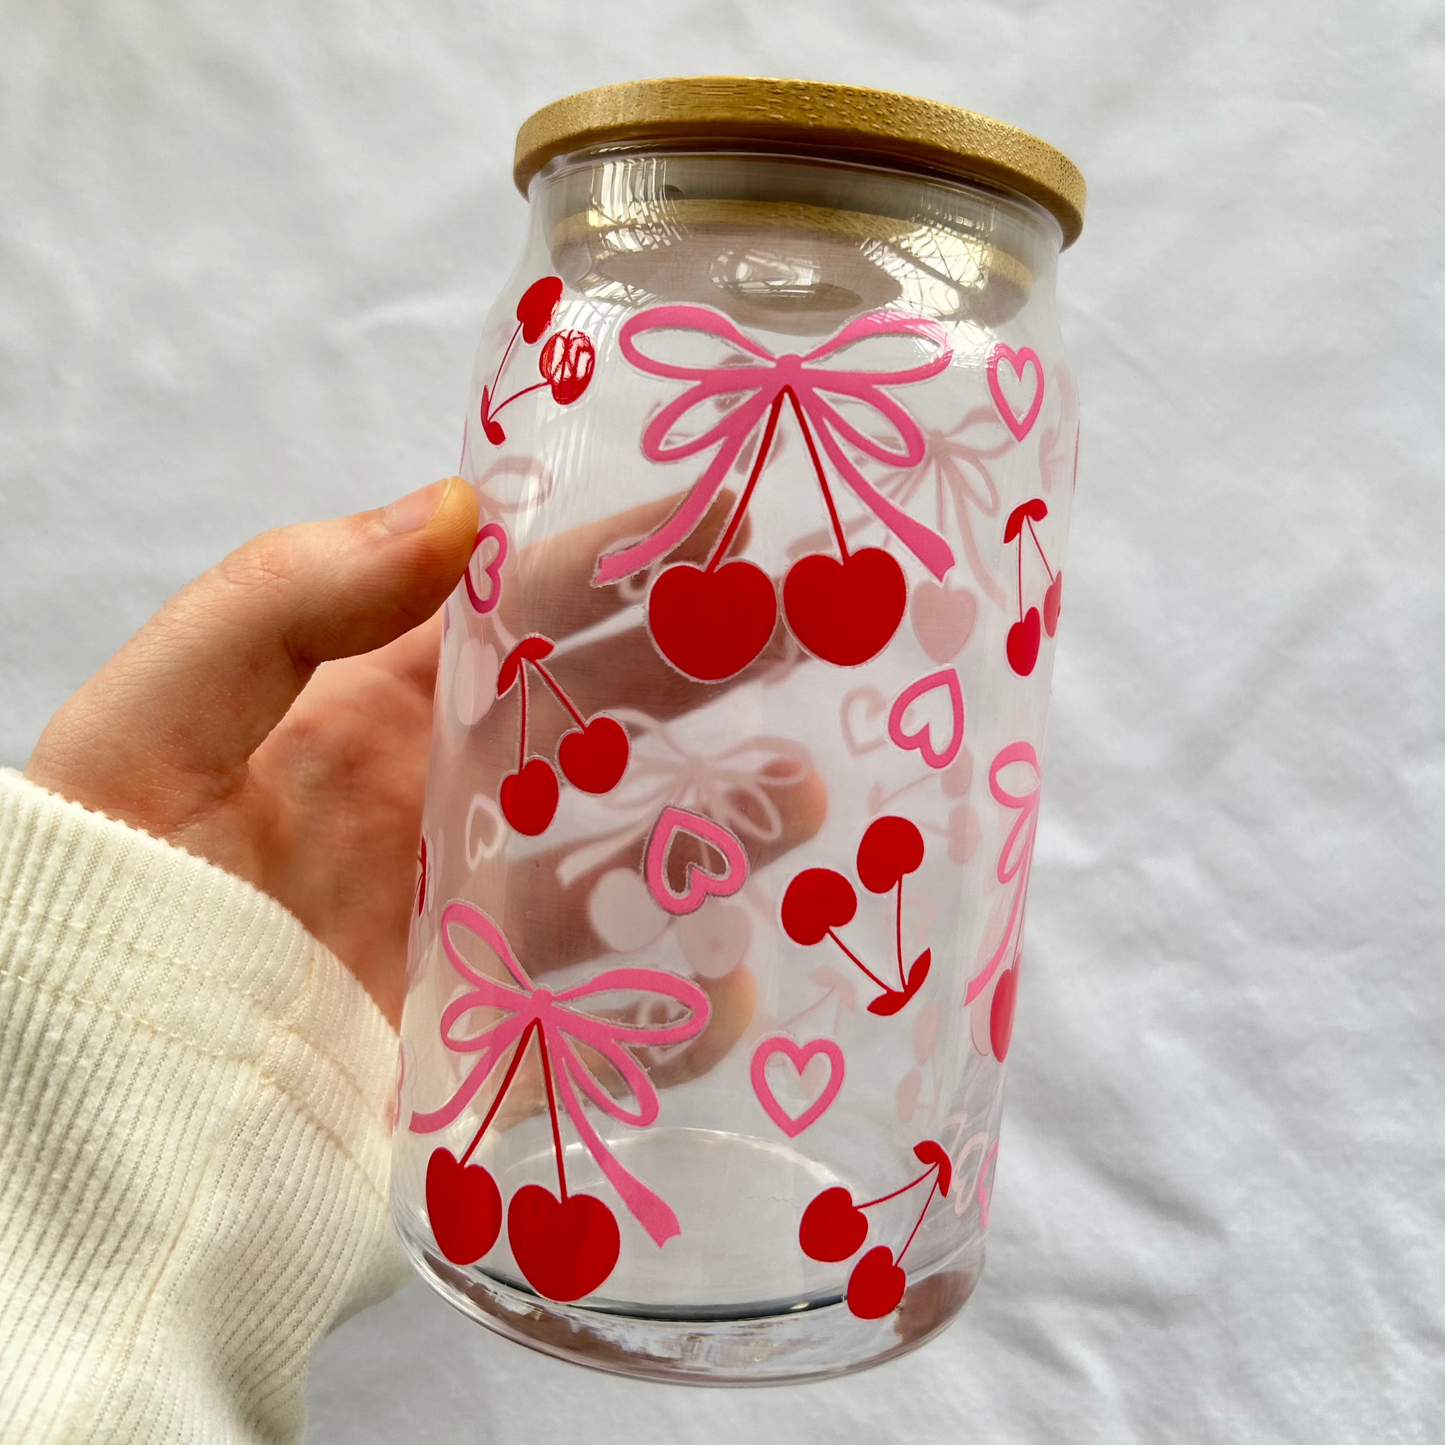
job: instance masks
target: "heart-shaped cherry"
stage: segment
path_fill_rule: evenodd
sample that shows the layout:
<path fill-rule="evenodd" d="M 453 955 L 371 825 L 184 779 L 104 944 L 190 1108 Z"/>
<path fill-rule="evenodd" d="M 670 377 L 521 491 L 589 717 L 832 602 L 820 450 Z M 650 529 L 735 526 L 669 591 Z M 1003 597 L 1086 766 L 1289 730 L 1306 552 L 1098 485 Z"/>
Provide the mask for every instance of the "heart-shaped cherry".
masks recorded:
<path fill-rule="evenodd" d="M 501 425 L 490 413 L 491 399 L 489 389 L 484 386 L 482 394 L 479 415 L 485 435 L 490 443 L 496 446 L 504 445 L 507 435 Z"/>
<path fill-rule="evenodd" d="M 649 597 L 648 618 L 653 640 L 664 657 L 684 675 L 711 683 L 731 677 L 755 660 L 769 641 L 777 621 L 777 597 L 772 581 L 762 569 L 747 561 L 733 560 L 710 572 L 692 563 L 677 563 L 665 569 L 654 583 Z"/>
<path fill-rule="evenodd" d="M 574 330 L 554 333 L 548 340 L 539 357 L 539 373 L 550 385 L 554 400 L 561 405 L 567 405 L 577 400 L 587 389 L 595 368 L 595 351 L 590 338 L 583 332 Z"/>
<path fill-rule="evenodd" d="M 788 624 L 798 642 L 811 654 L 834 665 L 855 666 L 868 661 L 885 648 L 897 630 L 907 606 L 907 584 L 901 567 L 891 555 L 875 547 L 854 552 L 841 562 L 826 554 L 811 554 L 800 559 L 789 570 L 783 583 L 783 605 Z"/>
<path fill-rule="evenodd" d="M 518 771 L 504 776 L 499 791 L 499 800 L 504 817 L 514 830 L 527 836 L 537 836 L 550 825 L 558 806 L 559 786 L 555 771 L 545 759 L 533 758 Z"/>
<path fill-rule="evenodd" d="M 1030 607 L 1022 620 L 1014 623 L 1009 630 L 1006 641 L 1007 656 L 1011 667 L 1020 676 L 1029 676 L 1036 665 L 1041 641 L 1041 622 L 1038 608 Z"/>
<path fill-rule="evenodd" d="M 888 1246 L 878 1245 L 864 1254 L 850 1274 L 847 1290 L 847 1302 L 850 1312 L 862 1319 L 878 1319 L 890 1314 L 900 1303 L 906 1287 L 906 1277 L 903 1270 L 894 1262 L 892 1253 Z"/>
<path fill-rule="evenodd" d="M 559 276 L 547 276 L 531 284 L 517 303 L 516 316 L 521 326 L 524 342 L 535 345 L 550 324 L 565 285 Z"/>
<path fill-rule="evenodd" d="M 813 868 L 799 873 L 788 885 L 781 907 L 781 917 L 784 930 L 793 941 L 808 947 L 820 942 L 830 929 L 846 925 L 856 914 L 857 896 L 851 884 L 843 875 L 831 869 Z"/>
<path fill-rule="evenodd" d="M 995 986 L 990 1007 L 989 1028 L 990 1042 L 995 1057 L 1001 1062 L 1005 1060 L 1009 1049 L 1015 1013 L 1018 979 L 1018 965 L 1000 973 Z"/>
<path fill-rule="evenodd" d="M 931 966 L 931 949 L 926 949 L 914 962 L 909 971 L 902 991 L 890 989 L 868 1003 L 868 1011 L 878 1016 L 891 1016 L 902 1010 L 914 997 L 927 979 Z"/>
<path fill-rule="evenodd" d="M 841 1187 L 831 1187 L 820 1193 L 806 1207 L 799 1226 L 799 1242 L 803 1252 L 811 1258 L 823 1262 L 839 1262 L 852 1256 L 863 1245 L 868 1229 L 867 1217 L 855 1206 L 850 1191 Z"/>
<path fill-rule="evenodd" d="M 1050 638 L 1055 637 L 1061 604 L 1062 572 L 1060 571 L 1045 592 L 1042 613 L 1043 627 Z"/>
<path fill-rule="evenodd" d="M 459 1265 L 473 1264 L 491 1249 L 499 1234 L 502 1221 L 502 1206 L 500 1193 L 492 1175 L 480 1165 L 463 1166 L 448 1148 L 436 1148 L 431 1155 L 427 1167 L 425 1190 L 428 1216 L 437 1245 L 446 1258 Z"/>
<path fill-rule="evenodd" d="M 603 794 L 613 790 L 627 768 L 630 752 L 628 735 L 622 725 L 609 716 L 599 714 L 588 721 L 582 728 L 569 731 L 561 739 L 558 748 L 558 763 L 564 776 L 577 788 L 590 794 Z"/>
<path fill-rule="evenodd" d="M 616 1219 L 606 1204 L 590 1194 L 573 1194 L 561 1200 L 541 1185 L 522 1186 L 512 1198 L 507 1215 L 508 1241 L 520 1271 L 541 1296 L 557 1301 L 570 1302 L 594 1292 L 610 1276 L 620 1253 L 620 1237 Z"/>
<path fill-rule="evenodd" d="M 860 879 L 869 891 L 881 894 L 892 890 L 904 876 L 917 870 L 924 857 L 924 840 L 918 827 L 906 818 L 890 815 L 877 818 L 865 832 L 857 850 L 857 868 Z"/>

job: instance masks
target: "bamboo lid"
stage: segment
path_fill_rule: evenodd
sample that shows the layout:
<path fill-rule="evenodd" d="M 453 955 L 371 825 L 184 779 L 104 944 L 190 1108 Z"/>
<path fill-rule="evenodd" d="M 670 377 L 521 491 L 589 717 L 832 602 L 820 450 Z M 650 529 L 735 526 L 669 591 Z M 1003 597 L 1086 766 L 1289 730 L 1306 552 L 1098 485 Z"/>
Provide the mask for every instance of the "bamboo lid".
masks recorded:
<path fill-rule="evenodd" d="M 731 77 L 695 77 L 637 81 L 590 90 L 558 100 L 533 114 L 518 131 L 513 178 L 524 196 L 531 180 L 551 159 L 592 147 L 666 143 L 785 147 L 828 156 L 892 165 L 925 175 L 986 182 L 1024 195 L 1049 211 L 1060 223 L 1066 248 L 1082 231 L 1086 189 L 1082 174 L 1062 153 L 1027 132 L 973 112 L 926 99 L 866 88 L 796 80 Z"/>

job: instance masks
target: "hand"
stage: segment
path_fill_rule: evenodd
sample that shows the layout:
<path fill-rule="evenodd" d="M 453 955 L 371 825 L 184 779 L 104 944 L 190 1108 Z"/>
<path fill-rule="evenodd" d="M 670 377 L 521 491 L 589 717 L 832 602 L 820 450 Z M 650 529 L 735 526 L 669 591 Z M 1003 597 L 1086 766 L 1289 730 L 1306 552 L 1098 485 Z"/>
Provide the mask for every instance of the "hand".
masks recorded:
<path fill-rule="evenodd" d="M 395 1027 L 401 1015 L 407 933 L 425 786 L 440 632 L 438 609 L 467 566 L 477 532 L 477 502 L 468 484 L 451 477 L 381 510 L 265 533 L 186 587 L 53 717 L 26 770 L 36 784 L 180 846 L 250 881 L 282 903 L 353 971 Z M 586 589 L 597 553 L 609 541 L 647 529 L 675 504 L 670 500 L 550 539 L 520 553 L 502 616 L 544 617 L 557 641 L 623 606 L 616 589 Z M 639 626 L 572 652 L 586 709 L 626 704 L 668 718 L 717 696 L 717 689 L 687 682 L 661 662 Z M 522 955 L 576 962 L 602 950 L 587 921 L 585 878 L 540 916 L 549 938 L 512 937 Z M 810 837 L 821 824 L 826 799 L 820 779 L 813 775 L 778 788 L 776 800 L 785 828 L 769 857 Z M 730 1006 L 695 1044 L 690 1073 L 719 1055 L 746 1024 L 752 1000 L 735 990 Z M 732 499 L 723 497 L 680 557 L 705 554 L 725 520 Z M 495 766 L 479 748 L 478 766 L 495 785 Z"/>

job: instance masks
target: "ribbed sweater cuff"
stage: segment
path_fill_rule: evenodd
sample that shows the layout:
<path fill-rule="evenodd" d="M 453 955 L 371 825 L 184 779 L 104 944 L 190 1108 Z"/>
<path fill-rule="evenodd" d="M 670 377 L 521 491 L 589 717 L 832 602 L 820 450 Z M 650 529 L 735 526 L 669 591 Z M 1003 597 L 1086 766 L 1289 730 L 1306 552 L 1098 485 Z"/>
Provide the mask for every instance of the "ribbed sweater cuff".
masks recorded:
<path fill-rule="evenodd" d="M 406 1278 L 387 1218 L 388 1123 L 397 1038 L 356 980 L 273 899 L 205 862 L 0 771 L 0 1439 L 245 1441 L 298 1439 L 303 1423 L 303 1379 L 317 1340 L 335 1321 Z"/>

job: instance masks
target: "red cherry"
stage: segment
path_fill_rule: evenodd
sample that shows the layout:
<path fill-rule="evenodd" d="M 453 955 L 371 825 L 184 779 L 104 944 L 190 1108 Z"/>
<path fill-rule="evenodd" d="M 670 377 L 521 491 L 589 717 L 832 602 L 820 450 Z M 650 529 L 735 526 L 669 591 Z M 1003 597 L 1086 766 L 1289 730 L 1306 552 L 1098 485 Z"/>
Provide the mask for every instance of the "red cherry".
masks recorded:
<path fill-rule="evenodd" d="M 1030 607 L 1022 620 L 1013 624 L 1009 630 L 1006 641 L 1007 656 L 1011 667 L 1020 676 L 1029 676 L 1037 663 L 1041 637 L 1041 625 L 1039 611 L 1036 607 Z"/>
<path fill-rule="evenodd" d="M 1046 591 L 1042 611 L 1043 627 L 1050 638 L 1055 637 L 1061 604 L 1062 572 L 1060 571 Z"/>
<path fill-rule="evenodd" d="M 516 316 L 522 328 L 522 336 L 526 343 L 533 344 L 539 340 L 550 323 L 563 293 L 564 283 L 559 276 L 549 276 L 538 280 L 528 287 L 519 301 L 516 310 Z"/>
<path fill-rule="evenodd" d="M 480 418 L 484 433 L 489 442 L 496 446 L 502 446 L 506 440 L 506 434 L 500 423 L 490 415 L 490 396 L 489 389 L 484 387 L 481 400 L 480 411 Z"/>
<path fill-rule="evenodd" d="M 906 1277 L 903 1270 L 894 1262 L 891 1250 L 887 1246 L 879 1245 L 868 1251 L 851 1272 L 847 1289 L 847 1302 L 850 1312 L 862 1319 L 878 1319 L 890 1314 L 900 1303 L 906 1287 Z"/>
<path fill-rule="evenodd" d="M 733 676 L 756 659 L 768 643 L 777 621 L 777 599 L 772 581 L 763 570 L 750 562 L 735 559 L 710 572 L 692 563 L 677 563 L 665 569 L 654 582 L 649 598 L 648 619 L 653 640 L 664 657 L 682 673 L 699 681 L 716 682 Z"/>
<path fill-rule="evenodd" d="M 851 554 L 843 562 L 822 553 L 803 557 L 790 568 L 783 583 L 783 607 L 790 629 L 800 645 L 816 657 L 839 666 L 855 666 L 866 662 L 885 649 L 901 622 L 907 605 L 907 586 L 902 569 L 894 558 L 878 548 L 866 548 Z"/>
<path fill-rule="evenodd" d="M 938 1168 L 937 1189 L 940 1196 L 946 1196 L 951 1188 L 953 1174 L 951 1160 L 942 1145 L 933 1140 L 925 1140 L 914 1146 L 914 1154 L 923 1164 Z"/>
<path fill-rule="evenodd" d="M 1018 981 L 1018 966 L 1001 972 L 995 985 L 990 1008 L 989 1030 L 991 1047 L 996 1058 L 1001 1062 L 1005 1060 L 1009 1049 L 1014 1019 Z"/>
<path fill-rule="evenodd" d="M 514 830 L 527 836 L 538 836 L 550 825 L 558 806 L 559 787 L 555 771 L 545 759 L 533 758 L 518 771 L 504 776 L 499 791 L 499 800 L 504 817 Z"/>
<path fill-rule="evenodd" d="M 590 338 L 581 331 L 555 332 L 548 340 L 539 357 L 539 373 L 550 384 L 554 400 L 561 405 L 567 405 L 577 400 L 587 389 L 595 368 L 595 352 Z"/>
<path fill-rule="evenodd" d="M 480 1165 L 463 1166 L 447 1148 L 436 1148 L 430 1157 L 427 1169 L 425 1190 L 428 1218 L 439 1249 L 448 1260 L 460 1265 L 473 1264 L 491 1249 L 499 1234 L 502 1220 L 501 1196 L 493 1176 Z"/>
<path fill-rule="evenodd" d="M 908 973 L 904 988 L 900 990 L 890 989 L 868 1003 L 868 1011 L 878 1016 L 891 1016 L 902 1010 L 914 997 L 927 979 L 931 966 L 931 949 L 927 949 L 915 960 Z"/>
<path fill-rule="evenodd" d="M 622 725 L 609 716 L 598 714 L 581 728 L 568 731 L 561 739 L 558 748 L 558 763 L 564 776 L 577 788 L 590 794 L 603 794 L 612 790 L 620 780 L 628 765 L 630 750 L 628 735 Z"/>
<path fill-rule="evenodd" d="M 841 874 L 831 869 L 813 868 L 799 873 L 789 884 L 782 901 L 781 916 L 784 930 L 793 941 L 808 946 L 819 943 L 830 929 L 846 925 L 856 914 L 857 895 L 849 881 Z"/>
<path fill-rule="evenodd" d="M 1003 539 L 1005 546 L 1021 534 L 1025 519 L 1041 522 L 1048 516 L 1048 508 L 1042 498 L 1033 498 L 1014 508 L 1007 519 Z"/>
<path fill-rule="evenodd" d="M 924 840 L 918 827 L 906 818 L 891 815 L 878 818 L 865 831 L 857 852 L 857 868 L 860 879 L 869 891 L 880 894 L 890 891 L 907 875 L 917 870 L 924 857 Z"/>
<path fill-rule="evenodd" d="M 567 1303 L 593 1293 L 610 1276 L 620 1253 L 620 1237 L 616 1219 L 606 1204 L 590 1194 L 573 1194 L 562 1200 L 540 1185 L 524 1185 L 512 1198 L 507 1215 L 508 1241 L 520 1271 L 541 1296 Z"/>
<path fill-rule="evenodd" d="M 854 1204 L 850 1191 L 841 1187 L 832 1187 L 823 1191 L 811 1201 L 805 1210 L 799 1226 L 799 1243 L 804 1253 L 814 1260 L 825 1262 L 839 1262 L 852 1256 L 863 1245 L 868 1229 L 867 1217 Z"/>

